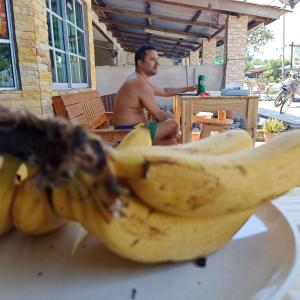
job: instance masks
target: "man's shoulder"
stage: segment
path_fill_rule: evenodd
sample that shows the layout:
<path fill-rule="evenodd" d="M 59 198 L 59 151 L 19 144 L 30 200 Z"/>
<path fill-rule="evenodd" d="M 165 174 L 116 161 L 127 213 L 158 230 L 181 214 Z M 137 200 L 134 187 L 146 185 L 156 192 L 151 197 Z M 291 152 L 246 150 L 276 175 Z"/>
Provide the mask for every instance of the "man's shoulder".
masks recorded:
<path fill-rule="evenodd" d="M 152 89 L 152 87 L 151 83 L 147 80 L 141 78 L 135 77 L 137 78 L 129 78 L 125 81 L 125 85 L 128 87 L 132 88 L 145 89 Z"/>

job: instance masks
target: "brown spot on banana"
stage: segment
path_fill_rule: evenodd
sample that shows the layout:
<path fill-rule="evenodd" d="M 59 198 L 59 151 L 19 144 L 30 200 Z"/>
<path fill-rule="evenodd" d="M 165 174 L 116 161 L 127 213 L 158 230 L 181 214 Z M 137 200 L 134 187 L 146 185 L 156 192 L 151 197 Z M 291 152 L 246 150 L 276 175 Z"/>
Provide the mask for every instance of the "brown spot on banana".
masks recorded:
<path fill-rule="evenodd" d="M 236 165 L 237 170 L 238 169 L 242 176 L 246 176 L 247 174 L 247 170 L 243 167 L 239 165 Z"/>
<path fill-rule="evenodd" d="M 140 240 L 140 238 L 138 238 L 134 240 L 130 246 L 133 247 L 137 245 Z"/>

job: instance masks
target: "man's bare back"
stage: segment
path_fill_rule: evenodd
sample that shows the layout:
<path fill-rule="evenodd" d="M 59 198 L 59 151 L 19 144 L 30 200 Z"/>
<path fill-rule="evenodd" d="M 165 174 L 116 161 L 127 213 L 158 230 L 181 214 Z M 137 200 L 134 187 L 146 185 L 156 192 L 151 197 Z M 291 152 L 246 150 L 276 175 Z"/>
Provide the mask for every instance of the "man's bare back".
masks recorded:
<path fill-rule="evenodd" d="M 144 89 L 144 85 L 148 85 L 152 89 L 148 82 L 138 77 L 138 75 L 134 73 L 128 77 L 124 83 L 121 87 L 117 95 L 114 108 L 113 123 L 114 126 L 118 126 L 131 125 L 137 124 L 141 122 L 146 122 L 146 111 L 140 100 L 139 95 L 140 91 Z"/>

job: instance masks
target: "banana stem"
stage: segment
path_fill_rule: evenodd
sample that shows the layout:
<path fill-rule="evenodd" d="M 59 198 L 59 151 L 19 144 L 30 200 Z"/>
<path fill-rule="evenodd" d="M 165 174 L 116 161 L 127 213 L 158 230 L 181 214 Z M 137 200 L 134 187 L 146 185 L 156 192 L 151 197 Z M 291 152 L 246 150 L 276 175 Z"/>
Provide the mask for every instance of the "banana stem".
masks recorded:
<path fill-rule="evenodd" d="M 48 186 L 58 185 L 64 182 L 66 178 L 70 177 L 75 173 L 77 169 L 82 169 L 91 174 L 100 174 L 106 165 L 106 158 L 100 141 L 89 136 L 85 130 L 65 120 L 54 118 L 43 120 L 24 110 L 12 111 L 0 105 L 0 153 L 7 153 L 33 164 L 37 166 L 38 171 L 37 178 L 39 185 Z"/>

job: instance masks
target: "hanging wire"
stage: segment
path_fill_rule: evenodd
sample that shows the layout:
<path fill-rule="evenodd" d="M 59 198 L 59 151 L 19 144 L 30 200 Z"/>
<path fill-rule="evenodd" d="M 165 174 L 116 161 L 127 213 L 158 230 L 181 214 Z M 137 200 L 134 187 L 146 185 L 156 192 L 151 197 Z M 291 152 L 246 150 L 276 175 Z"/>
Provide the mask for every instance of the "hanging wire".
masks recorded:
<path fill-rule="evenodd" d="M 208 6 L 209 8 L 209 38 L 211 35 L 211 6 L 210 2 Z"/>
<path fill-rule="evenodd" d="M 188 87 L 189 85 L 188 77 L 187 62 L 187 51 L 188 50 L 184 49 L 185 55 L 185 67 L 186 79 L 186 83 Z"/>

